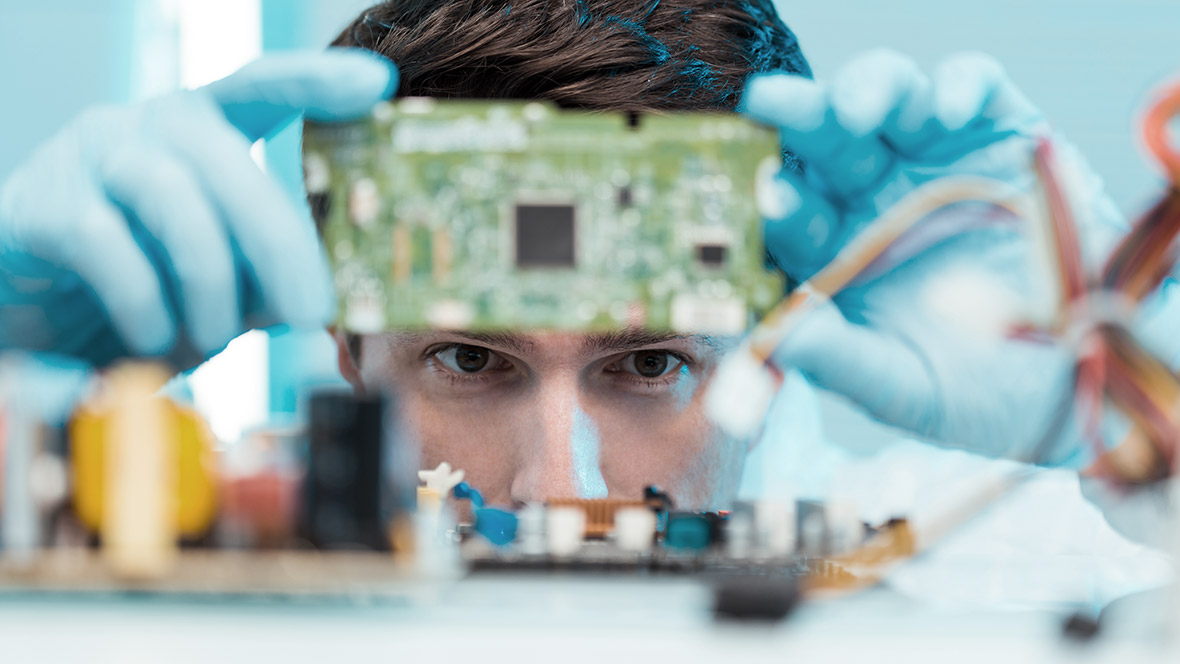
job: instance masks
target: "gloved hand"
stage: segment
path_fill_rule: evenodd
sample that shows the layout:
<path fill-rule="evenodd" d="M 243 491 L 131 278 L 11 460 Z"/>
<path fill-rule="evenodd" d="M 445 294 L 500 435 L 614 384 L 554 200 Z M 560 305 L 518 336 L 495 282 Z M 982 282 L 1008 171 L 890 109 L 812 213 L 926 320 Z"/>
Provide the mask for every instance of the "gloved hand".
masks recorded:
<path fill-rule="evenodd" d="M 1072 413 L 1073 351 L 1062 344 L 1009 339 L 994 328 L 990 335 L 971 332 L 1021 316 L 1022 299 L 1040 283 L 1030 271 L 1029 225 L 989 206 L 954 206 L 937 213 L 884 257 L 889 269 L 873 269 L 811 314 L 785 339 L 772 360 L 781 367 L 798 367 L 813 383 L 846 397 L 882 421 L 936 441 L 989 455 L 1080 466 L 1087 461 Z M 928 79 L 911 61 L 895 53 L 877 51 L 856 58 L 827 83 L 786 75 L 760 75 L 749 82 L 742 105 L 750 116 L 780 129 L 783 145 L 803 159 L 804 174 L 784 173 L 778 182 L 777 212 L 765 225 L 766 244 L 777 263 L 801 282 L 825 265 L 863 227 L 920 184 L 948 175 L 969 174 L 998 179 L 1027 192 L 1035 185 L 1032 156 L 1036 138 L 1050 134 L 1044 119 L 991 58 L 973 53 L 949 59 Z M 1095 265 L 1125 229 L 1125 222 L 1074 150 L 1058 142 L 1060 160 L 1085 198 L 1075 201 L 1087 265 Z M 1039 444 L 1050 430 L 1058 439 Z"/>
<path fill-rule="evenodd" d="M 0 346 L 57 352 L 104 364 L 126 355 L 168 356 L 186 365 L 213 354 L 249 326 L 286 322 L 297 325 L 323 325 L 331 313 L 331 283 L 314 231 L 305 214 L 249 157 L 250 145 L 303 112 L 316 119 L 335 120 L 361 115 L 396 89 L 397 72 L 388 62 L 363 51 L 336 51 L 263 57 L 224 79 L 197 90 L 180 92 L 130 107 L 101 107 L 88 110 L 32 154 L 0 189 Z"/>

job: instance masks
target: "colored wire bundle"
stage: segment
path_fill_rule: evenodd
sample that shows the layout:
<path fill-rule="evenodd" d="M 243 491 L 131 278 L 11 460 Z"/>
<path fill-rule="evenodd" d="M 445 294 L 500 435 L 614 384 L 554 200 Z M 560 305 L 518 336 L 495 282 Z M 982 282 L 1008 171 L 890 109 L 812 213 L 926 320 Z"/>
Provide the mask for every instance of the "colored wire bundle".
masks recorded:
<path fill-rule="evenodd" d="M 1144 484 L 1172 475 L 1180 442 L 1180 377 L 1138 343 L 1128 326 L 1135 307 L 1172 272 L 1180 255 L 1175 243 L 1180 231 L 1180 154 L 1169 142 L 1167 123 L 1180 113 L 1180 86 L 1176 84 L 1148 112 L 1143 127 L 1145 141 L 1171 182 L 1161 201 L 1140 218 L 1111 255 L 1097 280 L 1089 279 L 1083 261 L 1078 227 L 1056 169 L 1053 146 L 1046 140 L 1039 141 L 1033 160 L 1043 190 L 1048 240 L 1044 257 L 1055 277 L 1059 299 L 1055 318 L 1045 332 L 1076 341 L 1075 403 L 1086 420 L 1084 430 L 1094 445 L 1095 462 L 1083 472 L 1127 484 Z M 848 285 L 916 223 L 948 204 L 964 201 L 983 201 L 1004 207 L 1021 219 L 1033 219 L 1026 197 L 997 182 L 973 178 L 947 178 L 916 189 L 845 248 L 832 263 L 803 284 L 757 326 L 740 351 L 765 367 L 775 349 L 807 313 Z M 812 590 L 849 589 L 873 585 L 885 578 L 888 568 L 923 554 L 934 541 L 961 525 L 1036 472 L 1026 468 L 1001 477 L 967 501 L 947 508 L 938 527 L 915 530 L 905 520 L 889 524 L 859 550 L 844 557 L 844 562 L 868 574 L 855 575 L 854 580 L 818 581 Z M 1109 449 L 1102 438 L 1102 414 L 1109 403 L 1129 418 L 1132 427 L 1120 444 Z M 1025 461 L 1034 463 L 1041 459 L 1046 442 L 1055 440 L 1066 420 L 1060 417 Z"/>
<path fill-rule="evenodd" d="M 1175 240 L 1180 233 L 1180 156 L 1168 141 L 1167 122 L 1180 112 L 1180 84 L 1167 91 L 1147 114 L 1142 128 L 1148 147 L 1172 181 L 1161 201 L 1141 217 L 1110 256 L 1096 284 L 1087 287 L 1077 236 L 1077 229 L 1055 173 L 1051 146 L 1045 141 L 1037 148 L 1037 169 L 1046 194 L 1053 244 L 1049 259 L 1058 262 L 1063 330 L 1081 334 L 1085 341 L 1079 346 L 1075 399 L 1086 422 L 1085 431 L 1092 444 L 1096 461 L 1084 472 L 1125 484 L 1147 484 L 1171 475 L 1180 438 L 1180 381 L 1168 366 L 1141 347 L 1128 327 L 1136 306 L 1152 293 L 1173 270 L 1179 256 Z M 1103 408 L 1109 403 L 1129 418 L 1132 428 L 1119 444 L 1109 449 L 1101 428 Z"/>

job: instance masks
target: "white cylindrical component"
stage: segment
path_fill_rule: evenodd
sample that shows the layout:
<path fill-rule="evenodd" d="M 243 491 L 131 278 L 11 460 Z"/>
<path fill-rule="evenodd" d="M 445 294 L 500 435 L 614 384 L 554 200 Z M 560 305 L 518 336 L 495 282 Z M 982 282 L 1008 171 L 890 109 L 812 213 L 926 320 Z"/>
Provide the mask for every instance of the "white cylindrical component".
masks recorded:
<path fill-rule="evenodd" d="M 725 537 L 726 553 L 731 559 L 740 560 L 748 558 L 752 555 L 755 542 L 755 528 L 753 515 L 749 511 L 733 512 L 726 523 Z"/>
<path fill-rule="evenodd" d="M 105 558 L 118 575 L 135 578 L 151 578 L 161 576 L 169 570 L 177 555 L 177 441 L 173 427 L 169 426 L 166 404 L 156 393 L 169 377 L 159 367 L 141 366 L 124 366 L 113 371 L 109 377 L 112 402 L 110 428 L 105 441 L 104 490 L 102 536 Z"/>
<path fill-rule="evenodd" d="M 585 510 L 575 507 L 556 507 L 547 509 L 546 520 L 546 538 L 549 554 L 558 557 L 569 557 L 578 551 L 583 541 L 586 518 Z"/>
<path fill-rule="evenodd" d="M 543 555 L 546 551 L 545 526 L 545 508 L 538 504 L 531 503 L 522 508 L 517 514 L 517 532 L 516 539 L 520 552 L 526 555 Z"/>
<path fill-rule="evenodd" d="M 65 464 L 61 458 L 49 452 L 41 451 L 36 454 L 30 469 L 31 485 L 33 498 L 40 512 L 47 512 L 66 499 L 68 491 L 68 471 Z"/>
<path fill-rule="evenodd" d="M 643 507 L 620 508 L 614 515 L 614 525 L 617 545 L 621 550 L 641 553 L 649 551 L 652 547 L 657 521 L 655 513 L 649 508 Z"/>
<path fill-rule="evenodd" d="M 755 505 L 754 523 L 758 552 L 764 556 L 779 557 L 789 555 L 796 549 L 796 512 L 794 503 L 763 501 Z"/>
<path fill-rule="evenodd" d="M 444 500 L 441 494 L 436 490 L 429 487 L 422 486 L 417 487 L 416 498 L 416 505 L 417 513 L 422 516 L 430 516 L 437 519 L 441 511 Z"/>
<path fill-rule="evenodd" d="M 800 548 L 805 555 L 814 556 L 825 555 L 828 551 L 827 523 L 823 512 L 817 510 L 812 512 L 805 517 L 800 527 Z"/>
<path fill-rule="evenodd" d="M 33 476 L 32 472 L 38 445 L 37 422 L 21 409 L 18 396 L 8 392 L 3 415 L 3 513 L 0 519 L 0 545 L 8 562 L 20 566 L 31 564 L 40 542 L 40 526 L 37 506 L 34 496 Z"/>
<path fill-rule="evenodd" d="M 860 546 L 863 540 L 864 528 L 860 520 L 856 506 L 852 503 L 847 501 L 832 501 L 825 508 L 826 526 L 831 553 L 838 554 L 849 552 Z"/>

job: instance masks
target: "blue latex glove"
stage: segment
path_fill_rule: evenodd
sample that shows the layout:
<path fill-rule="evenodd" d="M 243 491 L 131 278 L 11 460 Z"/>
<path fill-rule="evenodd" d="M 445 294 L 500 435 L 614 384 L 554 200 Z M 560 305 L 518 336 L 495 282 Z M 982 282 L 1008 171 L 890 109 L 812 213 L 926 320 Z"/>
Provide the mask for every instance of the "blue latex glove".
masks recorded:
<path fill-rule="evenodd" d="M 0 189 L 0 347 L 53 351 L 104 364 L 126 355 L 168 356 L 186 365 L 211 355 L 248 327 L 284 322 L 302 326 L 323 324 L 331 314 L 331 282 L 307 213 L 253 163 L 248 152 L 252 143 L 281 127 L 302 112 L 315 119 L 330 120 L 359 116 L 395 90 L 398 76 L 390 64 L 365 51 L 334 51 L 265 57 L 208 86 L 125 107 L 101 107 L 88 110 L 32 154 Z"/>
<path fill-rule="evenodd" d="M 953 216 L 950 224 L 932 224 L 919 246 L 893 258 L 897 267 L 850 286 L 807 318 L 781 345 L 774 358 L 779 366 L 799 368 L 813 383 L 845 396 L 882 421 L 939 442 L 997 456 L 1029 459 L 1036 448 L 1039 462 L 1082 465 L 1086 462 L 1071 412 L 1073 355 L 1060 344 L 1039 344 L 974 333 L 939 306 L 950 304 L 982 309 L 1022 298 L 1036 283 L 1028 270 L 1031 245 L 1016 220 L 986 220 L 979 208 L 941 212 Z M 862 227 L 923 182 L 955 173 L 988 176 L 1027 191 L 1034 183 L 1031 158 L 1035 137 L 1050 133 L 1039 111 L 1019 92 L 994 60 L 976 53 L 950 58 L 929 78 L 909 60 L 892 52 L 876 51 L 854 59 L 828 83 L 780 74 L 751 79 L 743 101 L 747 114 L 779 128 L 784 146 L 803 158 L 805 174 L 782 174 L 765 228 L 767 246 L 778 264 L 800 282 L 825 265 Z M 1125 229 L 1125 221 L 1102 191 L 1101 184 L 1071 148 L 1059 143 L 1060 158 L 1083 197 L 1078 207 L 1087 262 L 1092 266 Z M 1062 421 L 1068 424 L 1050 445 L 1040 446 L 1041 439 Z"/>

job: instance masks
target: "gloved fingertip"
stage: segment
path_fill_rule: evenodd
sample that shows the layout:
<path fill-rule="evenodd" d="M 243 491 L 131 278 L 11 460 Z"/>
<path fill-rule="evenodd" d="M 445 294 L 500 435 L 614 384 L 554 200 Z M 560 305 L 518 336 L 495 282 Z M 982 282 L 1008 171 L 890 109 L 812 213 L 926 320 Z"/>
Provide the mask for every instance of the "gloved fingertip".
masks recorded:
<path fill-rule="evenodd" d="M 814 131 L 823 125 L 827 108 L 826 96 L 821 86 L 811 79 L 789 74 L 764 74 L 751 77 L 747 82 L 741 105 L 742 111 L 756 120 L 775 126 L 788 128 L 798 131 Z"/>
<path fill-rule="evenodd" d="M 855 138 L 864 138 L 880 128 L 889 109 L 885 108 L 887 101 L 857 92 L 834 90 L 833 105 L 838 122 Z"/>
<path fill-rule="evenodd" d="M 348 58 L 367 63 L 355 68 L 355 76 L 368 78 L 372 76 L 372 81 L 363 83 L 369 89 L 376 90 L 380 89 L 382 98 L 392 98 L 396 93 L 400 80 L 400 72 L 395 63 L 386 57 L 365 49 L 355 48 L 333 48 L 328 51 L 329 55 L 338 53 Z"/>
<path fill-rule="evenodd" d="M 1002 68 L 992 58 L 973 53 L 964 53 L 950 58 L 941 64 L 935 78 L 934 104 L 936 117 L 948 131 L 957 131 L 963 129 L 982 113 L 990 97 L 1003 76 Z"/>
<path fill-rule="evenodd" d="M 976 116 L 975 112 L 960 104 L 952 103 L 947 104 L 937 104 L 935 108 L 935 117 L 940 125 L 947 131 L 962 131 L 964 127 L 970 123 L 972 117 Z"/>
<path fill-rule="evenodd" d="M 400 72 L 396 65 L 389 59 L 382 57 L 380 59 L 381 64 L 386 67 L 386 74 L 388 77 L 388 82 L 382 94 L 382 99 L 391 99 L 396 95 L 400 82 Z"/>
<path fill-rule="evenodd" d="M 319 328 L 330 324 L 334 318 L 335 303 L 329 280 L 325 277 L 315 279 L 297 291 L 288 292 L 283 305 L 279 307 L 278 315 L 281 321 L 298 328 Z"/>
<path fill-rule="evenodd" d="M 325 54 L 332 62 L 331 85 L 332 93 L 331 98 L 325 97 L 318 102 L 305 105 L 305 112 L 311 119 L 334 120 L 364 115 L 377 102 L 391 98 L 396 94 L 400 81 L 400 75 L 397 66 L 386 57 L 361 49 L 350 48 L 346 49 L 330 49 Z"/>

